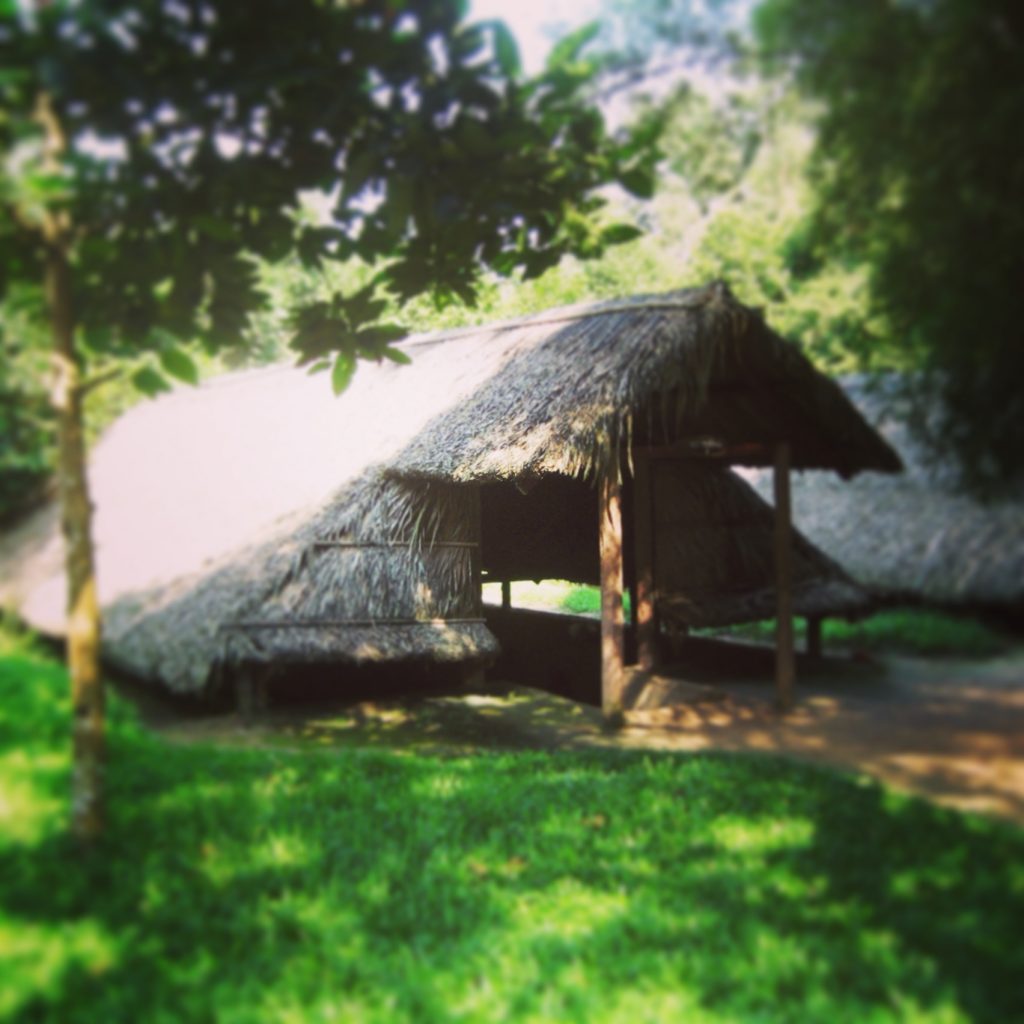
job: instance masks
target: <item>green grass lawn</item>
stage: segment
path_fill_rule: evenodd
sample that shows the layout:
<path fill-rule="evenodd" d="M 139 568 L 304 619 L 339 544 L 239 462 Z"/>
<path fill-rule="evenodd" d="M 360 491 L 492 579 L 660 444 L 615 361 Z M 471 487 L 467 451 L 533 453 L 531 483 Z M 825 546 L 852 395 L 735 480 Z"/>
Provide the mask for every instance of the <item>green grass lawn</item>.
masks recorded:
<path fill-rule="evenodd" d="M 781 760 L 738 756 L 518 753 L 447 759 L 354 749 L 295 752 L 172 745 L 141 730 L 122 703 L 112 700 L 109 835 L 91 855 L 78 852 L 64 835 L 68 783 L 68 684 L 61 668 L 27 643 L 7 638 L 0 653 L 0 1020 L 73 1022 L 580 1021 L 1006 1022 L 1024 1019 L 1024 834 L 1007 825 L 939 809 L 849 777 Z"/>
<path fill-rule="evenodd" d="M 859 622 L 848 622 L 837 619 L 826 619 L 822 625 L 822 639 L 826 649 L 861 649 L 929 657 L 942 656 L 989 657 L 1006 649 L 1006 641 L 1000 634 L 979 620 L 927 609 L 893 609 L 879 612 Z M 703 635 L 736 636 L 770 643 L 774 642 L 775 620 L 769 620 L 721 629 L 697 631 Z"/>
<path fill-rule="evenodd" d="M 823 623 L 822 636 L 826 648 L 858 648 L 926 656 L 937 655 L 990 656 L 1006 648 L 1005 639 L 996 631 L 979 620 L 929 609 L 885 609 L 858 623 L 829 618 Z M 573 584 L 565 581 L 542 581 L 538 583 L 513 583 L 512 602 L 518 607 L 560 611 L 586 615 L 600 615 L 600 591 L 598 587 Z M 774 643 L 775 621 L 767 620 L 737 626 L 697 630 L 696 635 L 729 636 Z M 500 600 L 499 584 L 486 584 L 484 598 L 496 604 Z M 629 593 L 624 595 L 627 619 L 629 615 Z"/>

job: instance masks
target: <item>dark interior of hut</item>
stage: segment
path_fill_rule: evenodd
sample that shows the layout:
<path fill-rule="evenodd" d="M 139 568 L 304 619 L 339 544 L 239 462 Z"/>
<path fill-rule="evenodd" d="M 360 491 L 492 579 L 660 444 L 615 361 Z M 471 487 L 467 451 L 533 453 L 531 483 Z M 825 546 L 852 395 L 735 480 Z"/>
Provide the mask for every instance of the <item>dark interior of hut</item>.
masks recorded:
<path fill-rule="evenodd" d="M 772 582 L 771 548 L 751 520 L 750 509 L 718 481 L 725 468 L 714 460 L 666 461 L 656 475 L 654 521 L 658 547 L 656 577 L 662 592 L 662 628 L 658 642 L 664 673 L 693 679 L 715 677 L 719 670 L 769 681 L 773 675 L 772 649 L 691 637 L 685 620 L 742 621 L 751 618 L 746 600 Z M 598 492 L 593 482 L 559 475 L 547 475 L 527 481 L 490 483 L 481 487 L 481 565 L 484 582 L 561 580 L 589 585 L 599 583 Z M 515 606 L 510 599 L 483 605 L 487 624 L 500 642 L 502 653 L 488 674 L 493 678 L 538 687 L 585 703 L 601 703 L 600 623 L 597 618 Z M 627 471 L 622 481 L 623 553 L 624 587 L 629 592 L 636 584 L 633 479 Z M 637 639 L 627 614 L 624 640 L 626 665 L 637 659 Z"/>
<path fill-rule="evenodd" d="M 527 481 L 490 483 L 481 487 L 481 564 L 485 580 L 492 582 L 557 579 L 586 584 L 599 583 L 599 569 L 596 488 L 591 482 L 559 475 L 548 475 Z M 536 686 L 575 700 L 600 704 L 600 626 L 595 619 L 520 608 L 485 605 L 484 613 L 489 627 L 501 643 L 502 654 L 488 673 L 495 678 Z"/>

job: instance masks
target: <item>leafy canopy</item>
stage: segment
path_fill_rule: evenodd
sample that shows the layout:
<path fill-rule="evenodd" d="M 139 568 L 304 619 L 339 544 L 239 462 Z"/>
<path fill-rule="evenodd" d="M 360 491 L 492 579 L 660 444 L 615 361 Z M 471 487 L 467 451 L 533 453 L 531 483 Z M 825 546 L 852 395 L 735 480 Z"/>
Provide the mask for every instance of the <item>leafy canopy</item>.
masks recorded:
<path fill-rule="evenodd" d="M 0 285 L 41 278 L 46 215 L 60 214 L 72 276 L 82 355 L 124 356 L 145 348 L 160 351 L 162 371 L 189 380 L 196 371 L 177 339 L 200 338 L 210 351 L 237 344 L 262 296 L 251 255 L 275 261 L 295 252 L 307 266 L 334 259 L 386 260 L 365 292 L 340 296 L 296 316 L 296 346 L 306 362 L 337 357 L 336 384 L 357 357 L 388 356 L 395 329 L 375 324 L 382 289 L 401 300 L 431 289 L 439 301 L 472 298 L 480 268 L 537 275 L 567 253 L 614 243 L 626 233 L 595 238 L 564 226 L 586 220 L 603 204 L 593 190 L 613 180 L 643 186 L 656 157 L 651 137 L 613 140 L 580 93 L 592 70 L 571 41 L 538 79 L 522 82 L 515 42 L 501 22 L 466 24 L 464 0 L 376 0 L 324 3 L 313 0 L 85 0 L 32 7 L 0 4 L 0 201 L 9 215 L 0 219 Z M 38 115 L 42 99 L 54 110 L 65 144 L 58 166 L 46 158 Z M 324 192 L 329 213 L 316 222 L 294 216 L 303 193 Z M 156 389 L 160 377 L 137 382 Z"/>
<path fill-rule="evenodd" d="M 803 240 L 807 256 L 820 258 L 826 250 L 867 264 L 876 312 L 887 319 L 891 332 L 926 372 L 926 395 L 940 394 L 949 413 L 939 432 L 982 480 L 1024 470 L 1024 392 L 1019 386 L 1024 369 L 1024 204 L 1024 136 L 1020 133 L 1024 98 L 1024 9 L 1014 0 L 863 0 L 855 4 L 834 0 L 808 4 L 793 0 L 765 0 L 756 13 L 757 33 L 769 59 L 794 71 L 802 88 L 820 102 L 819 136 L 813 168 L 814 216 Z"/>

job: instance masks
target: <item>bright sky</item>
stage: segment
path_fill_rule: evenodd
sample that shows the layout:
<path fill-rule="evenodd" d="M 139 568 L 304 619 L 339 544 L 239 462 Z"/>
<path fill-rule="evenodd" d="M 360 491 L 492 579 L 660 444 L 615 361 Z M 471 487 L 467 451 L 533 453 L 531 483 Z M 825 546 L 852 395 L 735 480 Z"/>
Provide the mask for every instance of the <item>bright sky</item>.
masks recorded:
<path fill-rule="evenodd" d="M 541 70 L 546 56 L 555 39 L 595 18 L 599 10 L 598 0 L 471 0 L 470 19 L 477 20 L 499 18 L 507 24 L 519 43 L 521 59 L 526 73 L 533 74 Z"/>

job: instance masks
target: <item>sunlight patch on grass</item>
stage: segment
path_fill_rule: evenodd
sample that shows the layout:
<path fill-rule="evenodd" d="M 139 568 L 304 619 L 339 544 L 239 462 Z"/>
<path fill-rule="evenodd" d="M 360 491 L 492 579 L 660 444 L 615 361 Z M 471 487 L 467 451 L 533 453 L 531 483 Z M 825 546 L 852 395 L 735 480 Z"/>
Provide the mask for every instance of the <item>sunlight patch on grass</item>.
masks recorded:
<path fill-rule="evenodd" d="M 69 757 L 67 752 L 30 748 L 9 750 L 0 755 L 0 834 L 5 840 L 26 844 L 38 843 L 44 836 L 55 834 L 64 824 L 68 792 Z"/>
<path fill-rule="evenodd" d="M 806 819 L 778 818 L 752 820 L 741 818 L 721 818 L 711 825 L 710 831 L 715 843 L 733 853 L 763 853 L 809 846 L 814 838 L 814 824 Z"/>
<path fill-rule="evenodd" d="M 465 781 L 458 775 L 453 773 L 440 773 L 424 779 L 417 784 L 416 788 L 418 795 L 427 798 L 438 798 L 444 800 L 449 800 L 457 797 L 462 789 Z"/>
<path fill-rule="evenodd" d="M 48 1000 L 62 991 L 69 976 L 82 975 L 100 982 L 119 962 L 119 947 L 114 938 L 95 920 L 87 920 L 44 925 L 14 918 L 0 917 L 0 1019 L 11 1019 L 16 1011 L 39 999 Z"/>
<path fill-rule="evenodd" d="M 828 771 L 771 758 L 590 752 L 525 752 L 441 759 L 391 751 L 234 749 L 169 744 L 139 729 L 111 732 L 110 823 L 101 857 L 80 859 L 52 830 L 61 819 L 52 798 L 66 789 L 66 676 L 42 655 L 17 663 L 40 684 L 13 685 L 8 659 L 3 719 L 26 745 L 19 756 L 0 751 L 0 793 L 25 791 L 8 815 L 26 841 L 0 843 L 0 994 L 16 1019 L 66 1021 L 397 1021 L 776 1022 L 898 1022 L 999 1024 L 1024 1018 L 1019 923 L 1024 912 L 1024 837 L 1010 826 L 944 811 Z M 125 715 L 112 695 L 112 715 Z"/>
<path fill-rule="evenodd" d="M 948 996 L 938 1005 L 928 1006 L 913 996 L 898 992 L 893 994 L 893 1001 L 895 1008 L 895 1018 L 903 1024 L 972 1024 L 972 1016 L 958 1005 L 954 997 Z"/>
<path fill-rule="evenodd" d="M 578 938 L 590 935 L 609 922 L 628 914 L 629 902 L 627 893 L 599 891 L 572 878 L 563 878 L 550 885 L 532 893 L 530 898 L 519 901 L 509 917 L 513 928 L 522 928 L 539 936 L 557 936 L 561 938 Z"/>
<path fill-rule="evenodd" d="M 660 1024 L 667 1021 L 684 1021 L 688 1024 L 724 1024 L 731 1019 L 731 1015 L 720 1015 L 700 1005 L 699 997 L 684 985 L 675 990 L 667 989 L 659 984 L 646 984 L 639 978 L 636 986 L 615 994 L 612 999 L 601 1008 L 601 1013 L 596 1019 L 610 1022 L 627 1021 L 637 1024 Z"/>
<path fill-rule="evenodd" d="M 301 835 L 277 832 L 270 835 L 261 843 L 251 847 L 248 858 L 251 867 L 258 869 L 291 868 L 308 864 L 313 857 L 307 842 Z"/>

